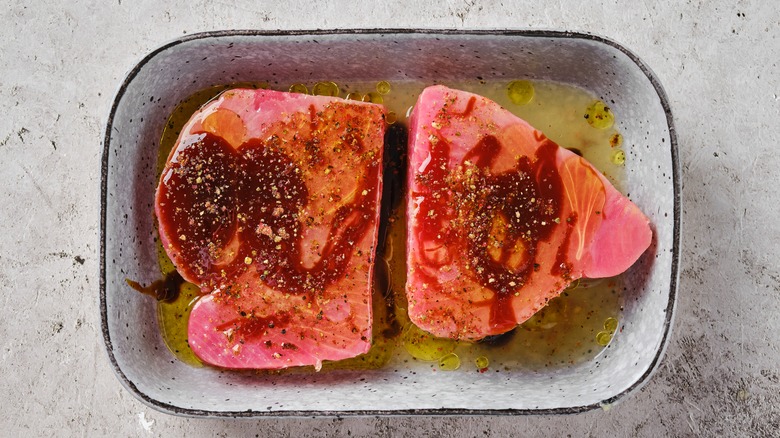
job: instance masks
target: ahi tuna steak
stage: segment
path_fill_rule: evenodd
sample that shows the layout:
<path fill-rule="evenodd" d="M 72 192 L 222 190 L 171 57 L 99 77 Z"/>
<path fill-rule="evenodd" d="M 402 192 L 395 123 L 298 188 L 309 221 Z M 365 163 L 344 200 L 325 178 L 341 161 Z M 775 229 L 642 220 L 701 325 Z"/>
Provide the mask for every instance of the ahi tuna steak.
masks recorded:
<path fill-rule="evenodd" d="M 581 277 L 597 278 L 617 275 L 630 267 L 649 246 L 652 237 L 648 219 L 633 203 L 620 193 L 586 160 L 554 143 L 521 119 L 484 97 L 439 86 L 425 88 L 415 106 L 410 121 L 407 214 L 407 292 L 409 316 L 415 324 L 436 336 L 472 340 L 506 332 L 528 319 L 574 280 Z"/>
<path fill-rule="evenodd" d="M 371 340 L 371 288 L 381 190 L 384 114 L 382 106 L 327 97 L 309 96 L 264 90 L 235 89 L 227 91 L 198 111 L 184 127 L 163 171 L 155 199 L 161 242 L 183 278 L 199 286 L 205 295 L 193 306 L 188 327 L 188 342 L 195 354 L 208 364 L 226 368 L 276 369 L 301 365 L 314 365 L 318 370 L 323 360 L 342 360 L 368 351 Z"/>

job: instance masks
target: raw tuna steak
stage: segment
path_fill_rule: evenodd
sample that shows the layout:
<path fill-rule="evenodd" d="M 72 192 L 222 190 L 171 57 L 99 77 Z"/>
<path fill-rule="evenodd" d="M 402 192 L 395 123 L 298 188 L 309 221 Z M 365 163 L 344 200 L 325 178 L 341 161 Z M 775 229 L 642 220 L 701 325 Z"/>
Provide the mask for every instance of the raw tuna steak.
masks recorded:
<path fill-rule="evenodd" d="M 381 190 L 384 114 L 382 106 L 326 97 L 317 97 L 263 90 L 236 89 L 225 92 L 197 112 L 186 125 L 168 159 L 155 197 L 161 242 L 184 279 L 199 286 L 205 295 L 195 304 L 189 320 L 188 341 L 194 353 L 206 363 L 225 368 L 275 369 L 301 365 L 320 367 L 323 360 L 341 360 L 366 352 L 371 342 L 371 288 Z"/>
<path fill-rule="evenodd" d="M 414 108 L 410 125 L 407 213 L 407 293 L 410 317 L 419 327 L 437 336 L 473 340 L 506 332 L 528 319 L 574 280 L 583 276 L 593 278 L 617 275 L 630 267 L 649 246 L 651 239 L 649 221 L 635 205 L 620 193 L 584 159 L 557 145 L 525 122 L 484 97 L 435 85 L 424 90 Z"/>

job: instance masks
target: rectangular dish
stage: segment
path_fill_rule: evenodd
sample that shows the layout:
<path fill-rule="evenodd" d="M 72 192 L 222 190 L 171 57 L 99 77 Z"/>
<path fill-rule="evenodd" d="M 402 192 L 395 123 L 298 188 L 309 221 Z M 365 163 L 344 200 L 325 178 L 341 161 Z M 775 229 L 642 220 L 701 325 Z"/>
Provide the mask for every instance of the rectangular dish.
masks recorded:
<path fill-rule="evenodd" d="M 235 417 L 307 415 L 576 413 L 610 404 L 644 384 L 659 364 L 672 325 L 678 281 L 681 206 L 680 168 L 669 102 L 657 78 L 636 55 L 614 42 L 592 35 L 546 31 L 343 30 L 335 31 L 224 31 L 191 35 L 161 46 L 134 66 L 118 89 L 105 129 L 102 173 L 100 306 L 103 335 L 110 362 L 122 384 L 148 406 L 178 415 Z M 524 79 L 561 82 L 585 89 L 613 107 L 632 164 L 626 167 L 624 191 L 651 219 L 654 237 L 650 250 L 627 272 L 619 332 L 605 351 L 591 361 L 552 370 L 489 372 L 431 372 L 431 367 L 413 361 L 388 368 L 279 375 L 258 375 L 192 367 L 171 357 L 160 337 L 153 300 L 127 288 L 126 277 L 148 284 L 158 276 L 153 210 L 157 153 L 165 121 L 176 104 L 196 91 L 218 84 L 266 80 L 287 83 L 337 79 L 346 82 L 460 81 L 487 80 Z"/>

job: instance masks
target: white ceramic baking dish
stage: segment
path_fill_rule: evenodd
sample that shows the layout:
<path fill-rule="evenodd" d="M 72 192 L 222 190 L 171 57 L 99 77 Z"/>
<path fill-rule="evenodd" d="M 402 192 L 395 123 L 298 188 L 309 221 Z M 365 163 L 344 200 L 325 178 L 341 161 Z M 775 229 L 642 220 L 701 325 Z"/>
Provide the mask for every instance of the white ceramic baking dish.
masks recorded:
<path fill-rule="evenodd" d="M 163 411 L 181 415 L 234 417 L 308 415 L 574 413 L 608 405 L 643 385 L 658 365 L 670 333 L 677 291 L 680 244 L 680 172 L 676 140 L 668 100 L 656 76 L 637 56 L 616 43 L 596 36 L 565 32 L 508 30 L 474 31 L 430 30 L 340 30 L 336 31 L 226 31 L 190 35 L 159 47 L 133 67 L 119 88 L 106 123 L 102 169 L 100 305 L 103 335 L 109 359 L 121 383 L 144 403 Z M 547 371 L 461 372 L 431 372 L 431 366 L 413 361 L 386 369 L 278 375 L 260 375 L 191 367 L 173 358 L 160 338 L 154 301 L 127 288 L 125 277 L 148 283 L 159 277 L 154 239 L 153 197 L 159 139 L 169 113 L 183 98 L 210 85 L 274 79 L 285 83 L 325 80 L 356 81 L 461 81 L 479 78 L 487 80 L 507 78 L 556 81 L 580 87 L 611 103 L 632 159 L 622 188 L 651 219 L 654 236 L 651 248 L 627 274 L 620 330 L 606 350 L 595 359 L 576 365 Z"/>

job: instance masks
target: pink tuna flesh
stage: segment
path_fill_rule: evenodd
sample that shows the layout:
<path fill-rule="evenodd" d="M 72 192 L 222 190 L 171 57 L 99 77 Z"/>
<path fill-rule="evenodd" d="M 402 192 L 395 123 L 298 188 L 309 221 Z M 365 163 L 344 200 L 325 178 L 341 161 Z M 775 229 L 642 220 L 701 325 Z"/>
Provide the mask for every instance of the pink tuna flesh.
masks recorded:
<path fill-rule="evenodd" d="M 188 121 L 169 157 L 158 187 L 155 207 L 162 244 L 183 278 L 199 286 L 204 294 L 192 310 L 188 327 L 188 342 L 194 353 L 207 364 L 226 368 L 276 369 L 302 365 L 320 367 L 323 360 L 342 360 L 368 351 L 371 341 L 371 288 L 381 191 L 384 114 L 382 106 L 333 98 L 260 90 L 236 89 L 227 91 L 201 109 Z"/>
<path fill-rule="evenodd" d="M 541 133 L 491 100 L 477 95 L 440 86 L 425 88 L 415 105 L 411 119 L 409 137 L 407 220 L 407 292 L 409 316 L 415 324 L 436 336 L 472 340 L 507 332 L 529 318 L 575 279 L 614 276 L 628 269 L 649 246 L 652 235 L 647 217 L 586 160 L 552 142 Z"/>

